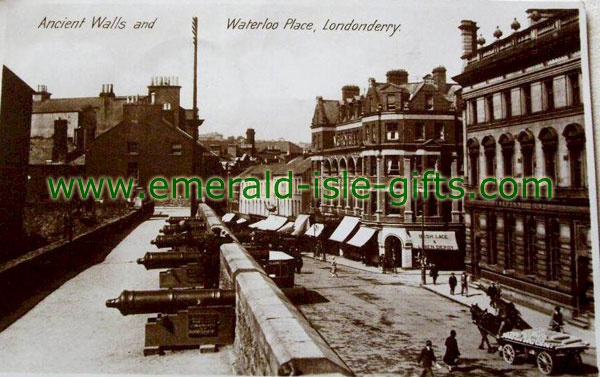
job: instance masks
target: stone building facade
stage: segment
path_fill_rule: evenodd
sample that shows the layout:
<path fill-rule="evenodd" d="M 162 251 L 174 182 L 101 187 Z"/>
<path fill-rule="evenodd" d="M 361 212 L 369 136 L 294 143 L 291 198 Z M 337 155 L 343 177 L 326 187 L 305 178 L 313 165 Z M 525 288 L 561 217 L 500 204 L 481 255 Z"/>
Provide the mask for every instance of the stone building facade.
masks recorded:
<path fill-rule="evenodd" d="M 467 268 L 473 275 L 499 282 L 524 300 L 543 308 L 558 304 L 566 307 L 576 315 L 590 309 L 593 286 L 591 260 L 590 214 L 586 160 L 586 128 L 584 116 L 578 10 L 528 10 L 529 26 L 520 30 L 520 23 L 515 18 L 510 35 L 503 38 L 500 28 L 494 34 L 496 41 L 486 45 L 483 37 L 476 39 L 477 24 L 472 21 L 462 21 L 460 26 L 463 42 L 463 72 L 453 79 L 463 86 L 462 95 L 465 104 L 463 117 L 466 128 L 466 173 L 472 188 L 488 176 L 500 180 L 512 176 L 519 184 L 517 197 L 512 200 L 486 200 L 480 197 L 465 201 L 466 253 Z M 524 177 L 548 177 L 553 183 L 553 198 L 532 198 L 534 187 L 526 187 L 528 198 L 522 198 Z M 497 187 L 490 183 L 489 191 Z"/>
<path fill-rule="evenodd" d="M 341 99 L 330 100 L 317 97 L 311 128 L 313 170 L 323 178 L 332 177 L 342 177 L 342 172 L 347 171 L 349 185 L 359 177 L 367 177 L 372 185 L 388 185 L 391 180 L 398 177 L 404 177 L 410 180 L 414 171 L 420 174 L 427 170 L 434 170 L 447 177 L 460 175 L 462 168 L 462 129 L 460 115 L 457 111 L 458 99 L 455 92 L 460 87 L 446 81 L 446 68 L 439 66 L 417 82 L 409 82 L 407 70 L 389 70 L 386 82 L 379 82 L 370 77 L 368 90 L 362 95 L 358 86 L 348 85 L 342 88 Z M 370 198 L 361 201 L 350 195 L 346 198 L 313 200 L 313 212 L 328 219 L 348 216 L 359 217 L 362 225 L 377 229 L 377 249 L 364 248 L 362 259 L 371 264 L 383 255 L 398 266 L 411 267 L 417 253 L 412 251 L 421 245 L 412 242 L 409 232 L 427 229 L 428 236 L 446 232 L 461 239 L 462 229 L 461 202 L 437 200 L 432 194 L 426 199 L 409 199 L 403 207 L 390 205 L 394 200 L 386 190 L 369 191 Z M 450 258 L 460 261 L 462 257 L 457 249 Z M 434 258 L 438 252 L 425 249 Z"/>

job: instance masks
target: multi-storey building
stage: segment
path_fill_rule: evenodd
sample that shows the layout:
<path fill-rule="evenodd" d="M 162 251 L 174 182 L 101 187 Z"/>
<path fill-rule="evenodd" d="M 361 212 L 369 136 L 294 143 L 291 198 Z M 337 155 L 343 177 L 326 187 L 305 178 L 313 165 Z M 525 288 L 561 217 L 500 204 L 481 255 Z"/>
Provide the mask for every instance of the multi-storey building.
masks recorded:
<path fill-rule="evenodd" d="M 590 217 L 586 160 L 586 136 L 583 105 L 579 16 L 577 10 L 532 9 L 528 11 L 529 26 L 521 30 L 519 22 L 515 18 L 510 35 L 503 38 L 500 28 L 494 34 L 496 41 L 486 45 L 483 37 L 476 38 L 477 24 L 472 21 L 462 21 L 460 26 L 463 42 L 463 72 L 453 79 L 463 86 L 462 95 L 465 103 L 463 120 L 466 126 L 466 167 L 470 185 L 475 186 L 486 177 L 494 177 L 499 181 L 507 177 L 514 177 L 520 185 L 514 200 L 484 200 L 480 197 L 465 200 L 466 262 L 468 270 L 476 276 L 500 282 L 528 302 L 546 308 L 559 303 L 577 314 L 589 308 L 592 296 Z M 553 198 L 534 199 L 533 187 L 526 188 L 527 198 L 523 198 L 522 177 L 548 177 L 553 183 Z"/>
<path fill-rule="evenodd" d="M 358 86 L 348 85 L 342 88 L 341 99 L 330 100 L 318 97 L 311 126 L 313 170 L 319 172 L 322 178 L 334 176 L 341 177 L 346 170 L 350 186 L 357 177 L 367 177 L 373 185 L 388 185 L 393 178 L 404 177 L 410 182 L 413 172 L 422 173 L 432 169 L 447 177 L 459 174 L 462 169 L 462 128 L 457 106 L 456 85 L 446 81 L 446 68 L 439 66 L 418 82 L 409 82 L 406 70 L 390 70 L 384 83 L 371 78 L 367 92 L 361 95 Z M 460 264 L 461 256 L 455 238 L 461 239 L 461 202 L 437 200 L 432 194 L 426 198 L 408 199 L 403 206 L 392 206 L 393 197 L 385 190 L 372 190 L 368 199 L 359 200 L 350 195 L 346 198 L 315 200 L 313 210 L 326 218 L 359 217 L 363 226 L 377 230 L 377 247 L 364 247 L 361 258 L 367 263 L 376 261 L 384 257 L 398 266 L 411 267 L 416 253 L 413 249 L 421 248 L 421 233 L 425 227 L 425 255 L 439 263 Z M 452 249 L 450 254 L 441 249 Z"/>

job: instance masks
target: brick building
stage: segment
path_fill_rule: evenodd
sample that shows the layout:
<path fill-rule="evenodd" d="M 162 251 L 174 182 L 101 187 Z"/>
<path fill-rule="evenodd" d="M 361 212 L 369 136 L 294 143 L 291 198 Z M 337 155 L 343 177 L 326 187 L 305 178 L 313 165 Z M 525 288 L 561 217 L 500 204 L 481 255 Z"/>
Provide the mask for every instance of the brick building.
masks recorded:
<path fill-rule="evenodd" d="M 3 65 L 0 77 L 0 239 L 2 243 L 0 255 L 0 261 L 6 260 L 13 256 L 24 253 L 23 242 L 24 226 L 24 213 L 28 168 L 29 135 L 30 135 L 32 105 L 31 100 L 33 90 L 7 67 Z"/>
<path fill-rule="evenodd" d="M 476 276 L 500 282 L 519 298 L 537 306 L 549 308 L 556 304 L 566 306 L 575 316 L 591 309 L 593 294 L 589 199 L 586 169 L 586 140 L 592 136 L 587 135 L 583 109 L 579 16 L 577 10 L 532 9 L 528 11 L 529 25 L 522 30 L 516 18 L 511 26 L 512 30 L 504 39 L 499 28 L 494 34 L 496 41 L 486 45 L 482 36 L 477 41 L 475 21 L 462 21 L 460 27 L 463 43 L 463 72 L 453 78 L 463 86 L 462 95 L 465 103 L 464 118 L 466 129 L 466 168 L 471 186 L 487 177 L 514 177 L 519 182 L 524 177 L 548 177 L 553 181 L 554 197 L 550 199 L 521 198 L 522 184 L 516 199 L 509 201 L 499 200 L 466 199 L 465 212 L 467 269 Z"/>
<path fill-rule="evenodd" d="M 367 92 L 361 95 L 358 86 L 348 85 L 342 88 L 341 99 L 330 100 L 318 97 L 311 126 L 313 170 L 320 172 L 321 177 L 340 176 L 347 170 L 349 184 L 358 177 L 367 177 L 372 184 L 386 184 L 396 177 L 412 178 L 412 172 L 422 173 L 427 170 L 435 170 L 446 176 L 456 176 L 462 169 L 462 130 L 455 92 L 458 86 L 447 81 L 445 67 L 438 67 L 417 82 L 409 82 L 406 70 L 390 70 L 384 83 L 371 78 Z M 421 247 L 421 231 L 425 228 L 425 255 L 436 263 L 458 266 L 462 265 L 462 256 L 459 250 L 462 231 L 461 203 L 454 201 L 438 201 L 430 194 L 427 200 L 409 199 L 404 206 L 391 206 L 392 198 L 386 190 L 371 191 L 369 199 L 359 200 L 349 195 L 347 199 L 325 199 L 313 202 L 313 210 L 328 219 L 335 218 L 337 222 L 344 216 L 359 218 L 362 226 L 376 230 L 377 240 L 375 248 L 369 242 L 357 253 L 366 263 L 375 263 L 383 257 L 396 266 L 412 267 L 418 253 L 413 250 Z M 437 249 L 434 240 L 438 240 L 447 251 Z M 376 235 L 367 229 L 362 233 Z"/>
<path fill-rule="evenodd" d="M 173 118 L 169 117 L 168 109 L 159 103 L 154 103 L 140 100 L 127 103 L 123 106 L 123 120 L 105 133 L 96 137 L 88 149 L 86 155 L 86 173 L 93 177 L 107 176 L 114 177 L 130 177 L 136 179 L 136 185 L 146 188 L 152 178 L 157 177 L 163 177 L 170 181 L 171 178 L 178 177 L 221 175 L 222 169 L 217 156 L 203 149 L 200 143 L 194 143 L 192 136 L 170 122 Z M 198 171 L 194 173 L 192 169 L 193 164 L 194 147 L 196 151 Z"/>

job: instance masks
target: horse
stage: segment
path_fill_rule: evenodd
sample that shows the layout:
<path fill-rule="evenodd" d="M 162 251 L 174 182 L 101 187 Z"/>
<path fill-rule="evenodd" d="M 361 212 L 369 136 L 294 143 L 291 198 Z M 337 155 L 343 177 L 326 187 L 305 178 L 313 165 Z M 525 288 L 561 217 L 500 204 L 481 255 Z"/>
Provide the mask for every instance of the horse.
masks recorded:
<path fill-rule="evenodd" d="M 478 304 L 472 304 L 470 308 L 471 315 L 473 323 L 476 325 L 481 335 L 481 342 L 479 346 L 480 349 L 484 349 L 484 344 L 487 344 L 487 348 L 489 353 L 495 352 L 490 343 L 488 338 L 488 334 L 497 334 L 500 327 L 500 322 L 498 322 L 498 318 L 494 315 L 488 312 L 487 309 L 484 310 L 479 307 Z"/>

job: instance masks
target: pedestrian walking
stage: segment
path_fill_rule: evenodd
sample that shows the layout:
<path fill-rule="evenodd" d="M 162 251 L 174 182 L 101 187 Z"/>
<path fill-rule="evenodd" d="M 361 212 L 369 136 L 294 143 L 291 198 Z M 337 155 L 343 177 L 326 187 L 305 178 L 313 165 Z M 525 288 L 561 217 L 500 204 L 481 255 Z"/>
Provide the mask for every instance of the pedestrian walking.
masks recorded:
<path fill-rule="evenodd" d="M 549 329 L 553 331 L 559 332 L 563 332 L 563 326 L 564 324 L 560 306 L 556 306 L 554 311 L 549 325 Z"/>
<path fill-rule="evenodd" d="M 461 295 L 466 295 L 464 296 L 468 297 L 468 276 L 466 272 L 463 272 L 462 276 L 461 274 Z"/>
<path fill-rule="evenodd" d="M 453 295 L 455 294 L 455 289 L 457 285 L 457 279 L 454 273 L 455 272 L 452 272 L 448 282 L 450 287 L 450 294 Z"/>
<path fill-rule="evenodd" d="M 422 260 L 421 265 L 421 283 L 422 285 L 426 285 L 426 267 L 425 260 Z"/>
<path fill-rule="evenodd" d="M 430 271 L 430 275 L 432 278 L 434 286 L 435 284 L 436 286 L 436 282 L 439 275 L 439 269 L 437 265 L 436 264 L 432 264 Z"/>
<path fill-rule="evenodd" d="M 432 369 L 433 365 L 439 366 L 436 357 L 432 348 L 432 344 L 431 340 L 426 340 L 426 346 L 422 350 L 418 359 L 418 363 L 419 362 L 423 368 L 422 372 L 420 376 L 423 377 L 427 376 L 434 377 L 434 374 Z"/>
<path fill-rule="evenodd" d="M 337 264 L 336 259 L 337 258 L 333 257 L 331 264 L 330 276 L 333 277 L 338 277 L 337 272 Z"/>
<path fill-rule="evenodd" d="M 445 342 L 446 350 L 444 355 L 443 360 L 448 366 L 450 372 L 456 367 L 460 354 L 456 337 L 456 331 L 451 329 L 450 335 Z"/>

